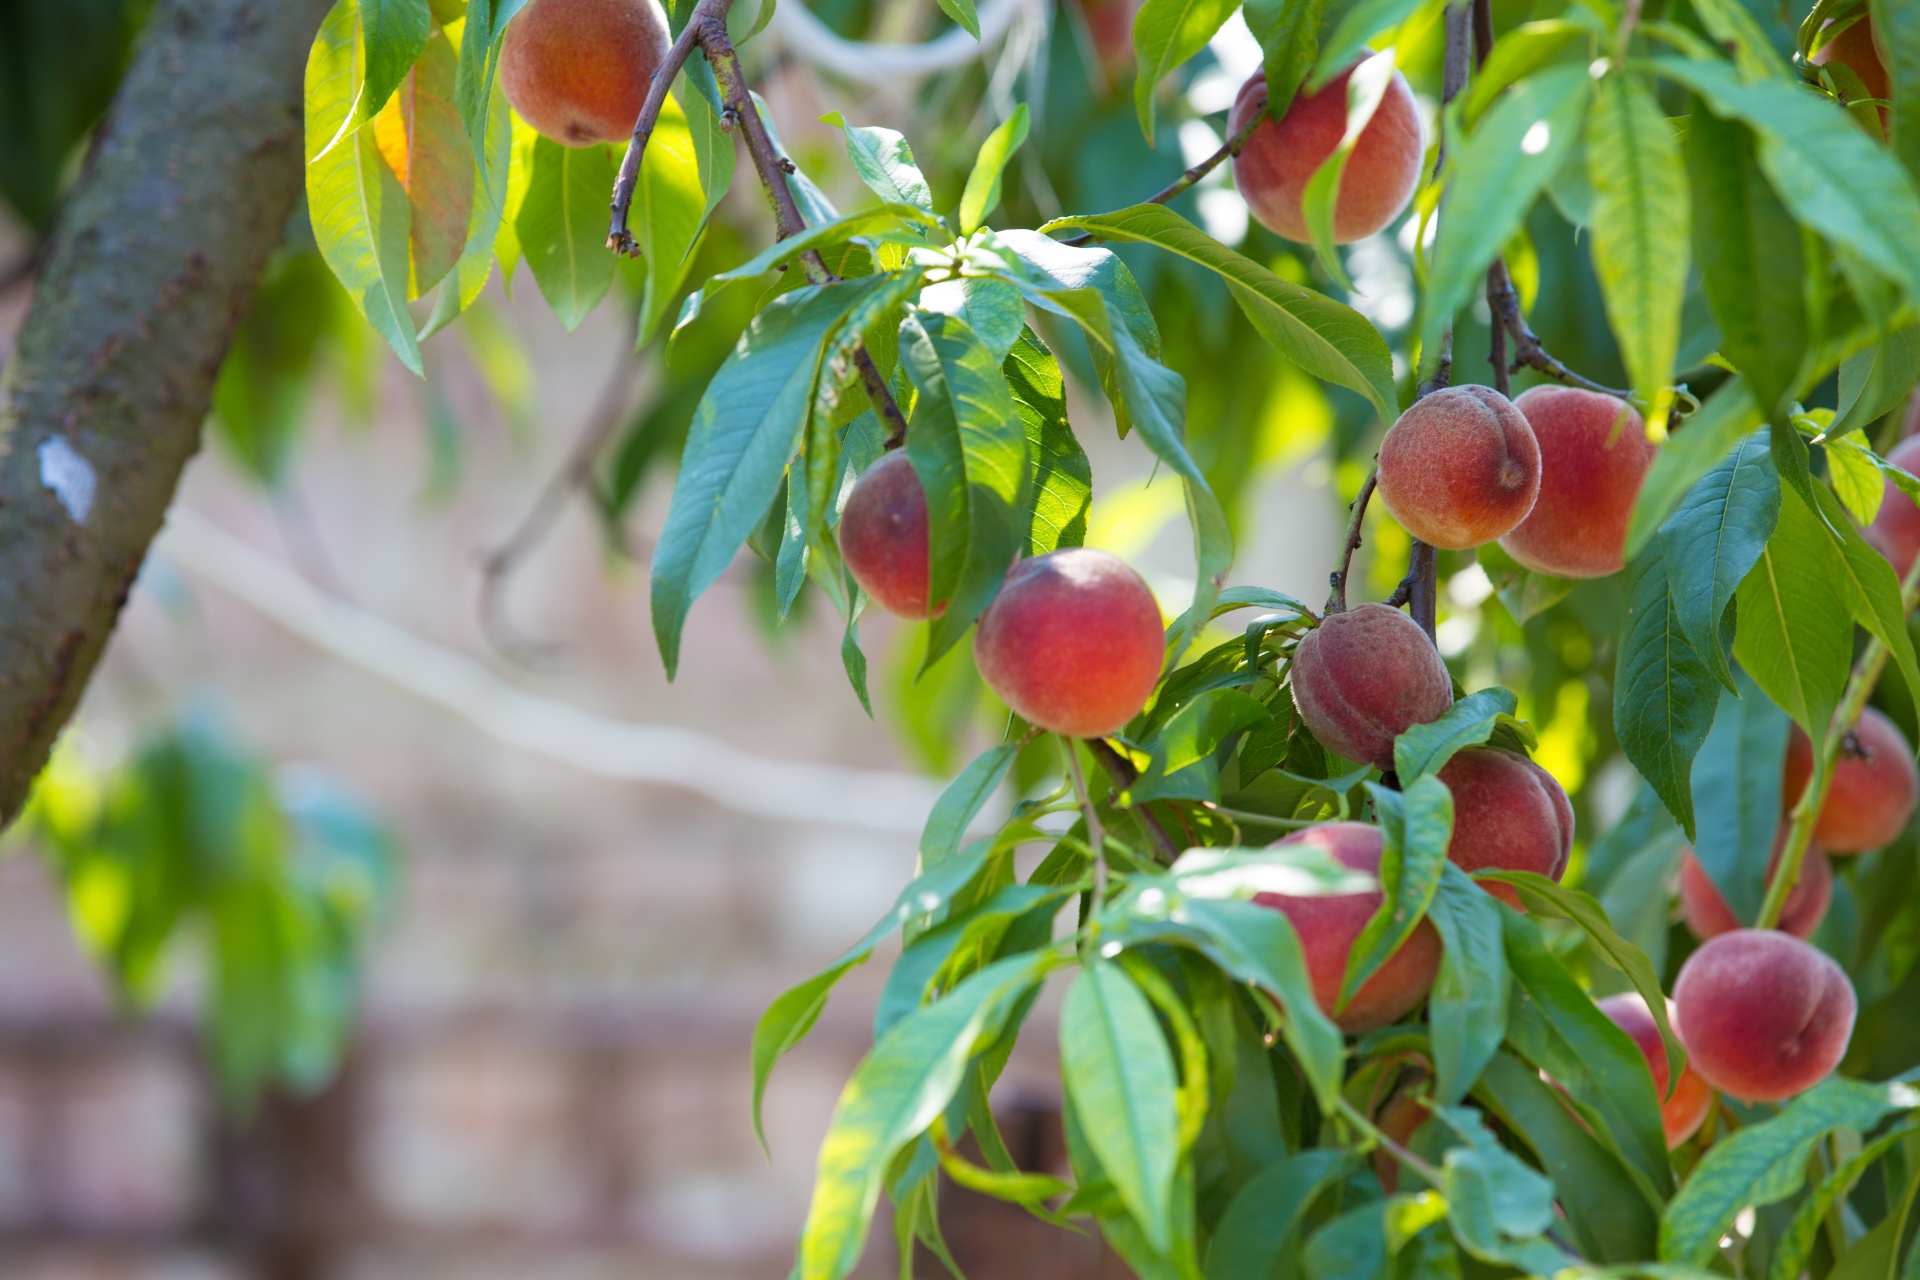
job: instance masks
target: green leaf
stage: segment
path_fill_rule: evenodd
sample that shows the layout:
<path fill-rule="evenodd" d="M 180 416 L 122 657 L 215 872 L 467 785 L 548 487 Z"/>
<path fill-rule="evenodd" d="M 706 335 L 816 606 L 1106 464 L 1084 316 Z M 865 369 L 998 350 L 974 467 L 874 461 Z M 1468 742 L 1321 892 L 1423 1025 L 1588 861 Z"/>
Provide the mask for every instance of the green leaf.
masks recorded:
<path fill-rule="evenodd" d="M 1319 92 L 1327 83 L 1362 60 L 1370 51 L 1377 38 L 1405 23 L 1433 0 L 1360 0 L 1345 9 L 1322 47 L 1306 88 L 1311 92 Z"/>
<path fill-rule="evenodd" d="M 922 238 L 916 233 L 907 234 L 909 228 L 931 225 L 928 217 L 916 206 L 909 204 L 888 204 L 861 210 L 812 225 L 795 235 L 777 240 L 748 262 L 713 277 L 709 284 L 751 280 L 781 266 L 791 263 L 805 252 L 844 243 L 857 237 L 887 238 L 896 236 L 918 244 Z"/>
<path fill-rule="evenodd" d="M 482 152 L 486 117 L 496 82 L 499 59 L 507 25 L 529 0 L 468 0 L 456 81 L 456 102 L 470 138 L 474 140 L 476 158 L 484 163 Z M 504 201 L 504 193 L 496 191 L 488 193 L 495 199 Z"/>
<path fill-rule="evenodd" d="M 1227 1207 L 1214 1232 L 1205 1262 L 1207 1280 L 1260 1280 L 1270 1274 L 1278 1260 L 1297 1242 L 1299 1230 L 1315 1200 L 1347 1174 L 1351 1167 L 1349 1154 L 1339 1149 L 1309 1149 L 1290 1156 L 1262 1170 L 1242 1186 Z"/>
<path fill-rule="evenodd" d="M 1634 388 L 1656 418 L 1667 406 L 1680 334 L 1680 317 L 1688 271 L 1690 207 L 1687 176 L 1673 127 L 1647 84 L 1637 76 L 1614 74 L 1598 80 L 1588 118 L 1586 155 L 1595 196 L 1592 213 L 1593 256 L 1609 318 Z"/>
<path fill-rule="evenodd" d="M 1715 1255 L 1719 1242 L 1742 1207 L 1768 1205 L 1787 1198 L 1800 1188 L 1815 1144 L 1837 1128 L 1866 1133 L 1893 1111 L 1914 1108 L 1920 1101 L 1910 1086 L 1900 1083 L 1870 1084 L 1836 1077 L 1823 1082 L 1786 1105 L 1778 1115 L 1742 1129 L 1716 1143 L 1700 1161 L 1662 1215 L 1659 1252 L 1662 1260 L 1704 1267 Z"/>
<path fill-rule="evenodd" d="M 975 1044 L 991 1023 L 1060 961 L 1050 953 L 1009 957 L 966 979 L 942 1000 L 918 1010 L 887 1033 L 861 1063 L 844 1088 L 819 1154 L 814 1193 L 800 1243 L 796 1280 L 840 1280 L 852 1271 L 863 1249 L 887 1169 L 895 1155 L 939 1116 L 961 1083 Z"/>
<path fill-rule="evenodd" d="M 1510 690 L 1495 686 L 1460 698 L 1437 720 L 1410 728 L 1396 738 L 1394 746 L 1395 773 L 1404 788 L 1419 777 L 1437 773 L 1462 749 L 1487 742 L 1501 716 L 1513 716 L 1517 706 L 1517 696 Z"/>
<path fill-rule="evenodd" d="M 926 314 L 902 326 L 901 364 L 917 391 L 907 438 L 907 454 L 927 496 L 930 562 L 928 599 L 946 604 L 943 613 L 929 621 L 924 671 L 958 640 L 995 595 L 1004 574 L 1027 544 L 1021 502 L 1028 472 L 1027 435 L 998 364 L 970 328 L 954 317 Z"/>
<path fill-rule="evenodd" d="M 1290 104 L 1318 57 L 1318 33 L 1328 0 L 1246 0 L 1243 9 L 1244 18 L 1263 50 L 1263 66 L 1271 103 Z"/>
<path fill-rule="evenodd" d="M 514 223 L 518 242 L 541 292 L 565 329 L 572 332 L 605 296 L 613 280 L 614 256 L 604 248 L 607 198 L 618 167 L 608 146 L 569 147 L 542 137 L 534 145 L 527 193 Z"/>
<path fill-rule="evenodd" d="M 433 20 L 427 0 L 359 0 L 360 18 L 365 43 L 366 83 L 360 97 L 359 120 L 369 119 L 383 107 L 427 46 Z"/>
<path fill-rule="evenodd" d="M 809 557 L 808 534 L 809 524 L 807 487 L 804 482 L 802 458 L 789 466 L 787 483 L 783 486 L 782 517 L 782 532 L 775 563 L 775 591 L 778 619 L 784 623 L 805 580 Z"/>
<path fill-rule="evenodd" d="M 1025 305 L 1019 287 L 1010 280 L 997 276 L 972 276 L 941 281 L 925 287 L 920 294 L 920 305 L 924 310 L 957 317 L 970 327 L 995 361 L 1004 361 L 1018 342 L 1025 327 Z"/>
<path fill-rule="evenodd" d="M 1350 389 L 1368 398 L 1387 423 L 1398 415 L 1391 354 L 1377 329 L 1354 309 L 1279 277 L 1259 264 L 1212 239 L 1176 213 L 1161 205 L 1145 204 L 1102 215 L 1057 219 L 1044 229 L 1083 229 L 1100 238 L 1151 243 L 1221 274 L 1259 335 L 1309 374 Z"/>
<path fill-rule="evenodd" d="M 1006 165 L 1028 136 L 1031 117 L 1025 102 L 1017 104 L 1011 116 L 991 132 L 979 148 L 974 166 L 968 177 L 959 208 L 959 229 L 962 237 L 970 237 L 1000 203 L 1003 173 Z"/>
<path fill-rule="evenodd" d="M 1780 196 L 1802 223 L 1852 250 L 1899 285 L 1910 299 L 1920 296 L 1920 242 L 1911 233 L 1920 222 L 1920 193 L 1897 161 L 1865 135 L 1838 104 L 1782 78 L 1743 83 L 1728 65 L 1710 61 L 1661 57 L 1651 63 L 1662 74 L 1699 94 L 1716 113 L 1745 121 L 1760 135 L 1759 162 Z"/>
<path fill-rule="evenodd" d="M 1494 587 L 1502 604 L 1516 621 L 1523 624 L 1558 603 L 1580 585 L 1578 581 L 1535 572 L 1520 564 L 1496 542 L 1488 542 L 1476 549 L 1476 557 Z"/>
<path fill-rule="evenodd" d="M 1751 433 L 1696 483 L 1660 530 L 1661 547 L 1670 586 L 1674 618 L 1693 650 L 1726 688 L 1734 687 L 1722 646 L 1725 615 L 1738 587 L 1757 562 L 1778 522 L 1781 502 L 1780 480 L 1769 453 L 1766 431 Z"/>
<path fill-rule="evenodd" d="M 310 220 L 320 253 L 368 322 L 416 374 L 424 373 L 413 325 L 405 304 L 408 290 L 411 211 L 404 189 L 379 153 L 371 127 L 352 127 L 350 120 L 363 77 L 355 6 L 342 2 L 328 15 L 314 41 L 306 68 L 306 187 Z"/>
<path fill-rule="evenodd" d="M 919 846 L 922 866 L 932 867 L 954 856 L 958 851 L 967 829 L 999 787 L 1020 749 L 1020 743 L 1008 742 L 990 749 L 975 758 L 944 790 L 929 815 Z"/>
<path fill-rule="evenodd" d="M 1883 49 L 1893 93 L 1891 147 L 1911 175 L 1920 178 L 1920 15 L 1907 6 L 1882 0 L 1872 0 L 1871 13 L 1875 40 Z"/>
<path fill-rule="evenodd" d="M 1012 884 L 1003 887 L 979 905 L 957 912 L 949 920 L 913 938 L 891 970 L 874 1012 L 874 1035 L 876 1040 L 924 1003 L 936 978 L 950 985 L 967 971 L 954 965 L 956 955 L 976 969 L 997 956 L 1013 924 L 1031 913 L 1049 929 L 1061 903 L 1084 889 L 1084 882 L 1059 885 Z M 1013 950 L 1028 951 L 1036 948 L 1021 945 Z"/>
<path fill-rule="evenodd" d="M 654 554 L 651 592 L 655 633 L 670 677 L 677 667 L 681 632 L 690 604 L 720 575 L 767 512 L 790 459 L 797 453 L 824 346 L 849 312 L 890 278 L 875 276 L 828 286 L 806 286 L 778 297 L 755 317 L 708 387 L 691 424 L 665 525 Z"/>
<path fill-rule="evenodd" d="M 1502 1147 L 1487 1129 L 1478 1112 L 1466 1108 L 1444 1107 L 1435 1109 L 1436 1118 L 1468 1142 L 1448 1150 L 1442 1168 L 1442 1186 L 1452 1233 L 1463 1248 L 1482 1261 L 1511 1266 L 1533 1275 L 1554 1275 L 1569 1261 L 1560 1250 L 1539 1237 L 1554 1220 L 1552 1183 Z"/>
<path fill-rule="evenodd" d="M 1116 965 L 1094 958 L 1068 989 L 1060 1020 L 1062 1082 L 1078 1114 L 1100 1118 L 1085 1131 L 1087 1139 L 1126 1206 L 1156 1251 L 1167 1254 L 1172 1248 L 1172 1185 L 1178 1150 L 1178 1120 L 1173 1103 L 1176 1080 L 1172 1057 L 1151 1004 L 1129 977 Z"/>
<path fill-rule="evenodd" d="M 1659 1219 L 1618 1159 L 1583 1128 L 1579 1120 L 1563 1105 L 1550 1085 L 1510 1054 L 1495 1054 L 1482 1078 L 1476 1096 L 1505 1126 L 1527 1143 L 1554 1184 L 1556 1196 L 1582 1253 L 1598 1262 L 1634 1263 L 1654 1254 Z"/>
<path fill-rule="evenodd" d="M 1028 437 L 1028 457 L 1032 468 L 1026 492 L 1031 508 L 1029 523 L 1029 554 L 1040 555 L 1062 547 L 1075 547 L 1083 544 L 1091 498 L 1091 464 L 1068 423 L 1063 375 L 1053 354 L 1032 330 L 1023 326 L 1020 337 L 1001 366 Z"/>
<path fill-rule="evenodd" d="M 471 200 L 470 221 L 464 248 L 439 288 L 432 313 L 419 332 L 421 341 L 445 327 L 471 307 L 490 280 L 496 249 L 506 228 L 504 207 L 493 195 L 507 191 L 514 152 L 514 135 L 510 110 L 503 93 L 496 91 L 489 100 L 485 171 L 479 175 Z M 512 253 L 518 255 L 517 238 Z"/>
<path fill-rule="evenodd" d="M 937 0 L 939 8 L 977 40 L 981 38 L 979 23 L 973 0 Z M 768 0 L 768 7 L 771 8 L 772 0 Z"/>
<path fill-rule="evenodd" d="M 1920 377 L 1920 326 L 1908 325 L 1843 361 L 1839 373 L 1839 397 L 1834 419 L 1826 434 L 1830 438 L 1868 427 L 1881 416 L 1905 405 Z"/>
<path fill-rule="evenodd" d="M 1222 742 L 1231 735 L 1272 719 L 1265 705 L 1235 688 L 1206 689 L 1181 707 L 1143 744 L 1152 755 L 1152 764 L 1128 790 L 1129 801 L 1137 805 L 1148 800 L 1174 798 L 1208 800 L 1217 798 L 1218 778 L 1212 757 Z"/>
<path fill-rule="evenodd" d="M 1526 23 L 1501 33 L 1485 62 L 1476 70 L 1463 101 L 1462 123 L 1470 129 L 1510 85 L 1550 64 L 1576 39 L 1593 34 L 1590 22 L 1565 19 L 1551 19 Z"/>
<path fill-rule="evenodd" d="M 1637 498 L 1629 526 L 1627 553 L 1629 559 L 1639 558 L 1680 501 L 1700 479 L 1765 418 L 1743 378 L 1733 378 L 1708 398 L 1700 411 L 1658 451 Z"/>
<path fill-rule="evenodd" d="M 1760 170 L 1753 135 L 1746 127 L 1698 108 L 1689 113 L 1685 149 L 1694 197 L 1693 242 L 1704 290 L 1721 335 L 1721 352 L 1742 374 L 1770 414 L 1796 385 L 1809 339 L 1805 287 L 1804 244 L 1801 231 Z M 1694 430 L 1691 422 L 1676 443 Z"/>
<path fill-rule="evenodd" d="M 1350 947 L 1341 994 L 1341 1008 L 1396 953 L 1422 921 L 1440 883 L 1453 830 L 1454 809 L 1451 793 L 1435 775 L 1422 775 L 1397 793 L 1374 783 L 1368 784 L 1386 834 L 1379 869 L 1383 902 Z"/>
<path fill-rule="evenodd" d="M 1739 920 L 1755 919 L 1763 898 L 1765 871 L 1781 817 L 1781 770 L 1788 734 L 1787 716 L 1763 695 L 1747 671 L 1736 672 L 1736 689 L 1722 692 L 1712 728 L 1693 766 L 1691 784 L 1696 818 L 1695 855 Z"/>
<path fill-rule="evenodd" d="M 696 167 L 703 196 L 702 228 L 730 189 L 736 163 L 736 151 L 732 133 L 722 128 L 718 92 L 711 71 L 702 60 L 689 60 L 675 98 L 682 104 L 696 159 Z"/>
<path fill-rule="evenodd" d="M 1736 656 L 1762 690 L 1816 740 L 1823 735 L 1845 684 L 1852 655 L 1852 627 L 1843 593 L 1833 578 L 1828 531 L 1819 517 L 1792 491 L 1784 492 L 1778 526 L 1755 567 L 1737 589 L 1736 604 L 1739 623 L 1734 646 Z"/>
<path fill-rule="evenodd" d="M 1800 1205 L 1775 1249 L 1768 1271 L 1768 1280 L 1794 1280 L 1805 1270 L 1819 1233 L 1828 1221 L 1828 1215 L 1837 1209 L 1868 1169 L 1914 1133 L 1917 1126 L 1909 1120 L 1874 1139 L 1832 1171 Z"/>
<path fill-rule="evenodd" d="M 1496 902 L 1455 864 L 1447 862 L 1427 912 L 1441 935 L 1443 947 L 1440 968 L 1429 998 L 1429 1033 L 1436 1076 L 1433 1094 L 1439 1103 L 1452 1106 L 1463 1098 L 1497 1052 L 1506 1034 L 1511 978 L 1505 955 L 1502 919 Z"/>
<path fill-rule="evenodd" d="M 1334 230 L 1339 190 L 1348 160 L 1392 84 L 1396 73 L 1392 50 L 1373 55 L 1354 68 L 1346 86 L 1346 116 L 1344 133 L 1331 153 L 1317 167 L 1302 191 L 1302 214 L 1320 262 L 1334 282 L 1350 293 L 1354 291 L 1337 251 Z M 1368 8 L 1381 0 L 1364 0 L 1349 16 Z M 1324 54 L 1321 76 L 1327 75 Z M 1343 62 L 1332 74 L 1347 68 Z M 1312 82 L 1308 87 L 1317 90 L 1321 85 Z M 1402 0 L 1384 0 L 1393 5 Z"/>
<path fill-rule="evenodd" d="M 1488 265 L 1505 249 L 1540 192 L 1579 137 L 1591 82 L 1585 66 L 1555 66 L 1515 85 L 1464 140 L 1449 140 L 1448 177 L 1421 321 L 1421 351 L 1437 351 L 1440 334 L 1482 285 Z"/>
<path fill-rule="evenodd" d="M 1655 790 L 1671 814 L 1691 836 L 1696 824 L 1691 776 L 1695 760 L 1714 720 L 1716 692 L 1712 669 L 1693 648 L 1680 624 L 1679 611 L 1670 589 L 1670 571 L 1664 548 L 1656 543 L 1627 566 L 1627 620 L 1615 676 L 1614 728 L 1623 752 Z M 1716 635 L 1714 645 L 1725 643 Z"/>
<path fill-rule="evenodd" d="M 849 125 L 836 110 L 821 117 L 822 121 L 842 129 L 847 153 L 857 175 L 884 204 L 912 206 L 931 216 L 933 212 L 932 195 L 927 180 L 915 161 L 910 147 L 901 133 L 888 128 Z"/>
<path fill-rule="evenodd" d="M 667 96 L 643 157 L 631 213 L 645 261 L 645 282 L 638 322 L 636 347 L 650 342 L 679 292 L 708 213 L 707 197 L 702 184 L 702 166 L 688 116 L 671 96 Z"/>
<path fill-rule="evenodd" d="M 1550 949 L 1537 923 L 1503 905 L 1501 911 L 1513 987 L 1508 1026 L 1508 1044 L 1531 1064 L 1551 1077 L 1578 1107 L 1597 1139 L 1618 1155 L 1649 1202 L 1658 1205 L 1673 1183 L 1656 1095 L 1644 1056 L 1631 1038 L 1598 1009 Z"/>
<path fill-rule="evenodd" d="M 1162 343 L 1156 320 L 1133 276 L 1124 263 L 1111 250 L 1066 245 L 1040 232 L 1026 229 L 1012 229 L 995 232 L 990 243 L 1012 251 L 1042 287 L 1067 291 L 1089 289 L 1097 291 L 1148 357 L 1161 359 Z M 1097 346 L 1093 353 L 1097 362 L 1104 354 Z M 1103 386 L 1109 380 L 1103 367 Z"/>
<path fill-rule="evenodd" d="M 1446 1205 L 1439 1196 L 1428 1193 L 1420 1195 L 1402 1195 L 1366 1202 L 1319 1227 L 1307 1241 L 1299 1260 L 1308 1280 L 1376 1280 L 1398 1274 L 1404 1265 L 1410 1274 L 1418 1274 L 1417 1266 L 1408 1266 L 1397 1257 L 1416 1234 L 1445 1215 Z"/>
<path fill-rule="evenodd" d="M 1825 542 L 1830 580 L 1838 585 L 1851 617 L 1887 647 L 1901 673 L 1910 697 L 1920 697 L 1920 667 L 1916 667 L 1914 647 L 1907 621 L 1899 577 L 1887 559 L 1865 540 L 1836 496 L 1825 485 L 1815 484 L 1812 489 L 1821 507 L 1827 531 L 1839 535 Z"/>
<path fill-rule="evenodd" d="M 1161 80 L 1186 61 L 1198 54 L 1238 7 L 1238 0 L 1147 0 L 1136 13 L 1132 29 L 1136 65 L 1134 95 L 1136 110 L 1142 130 L 1150 144 L 1155 139 L 1155 94 Z"/>

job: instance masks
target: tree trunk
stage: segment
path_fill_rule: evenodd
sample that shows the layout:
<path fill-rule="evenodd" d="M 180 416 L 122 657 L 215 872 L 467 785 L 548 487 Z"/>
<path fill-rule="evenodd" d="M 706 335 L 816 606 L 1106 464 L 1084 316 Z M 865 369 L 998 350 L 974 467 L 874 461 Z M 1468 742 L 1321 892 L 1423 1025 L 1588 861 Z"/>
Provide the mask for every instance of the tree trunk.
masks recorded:
<path fill-rule="evenodd" d="M 200 435 L 216 374 L 271 248 L 278 242 L 301 191 L 303 70 L 306 52 L 331 0 L 161 0 L 80 178 L 65 204 L 24 328 L 0 377 L 0 826 L 12 820 L 90 677 Z"/>

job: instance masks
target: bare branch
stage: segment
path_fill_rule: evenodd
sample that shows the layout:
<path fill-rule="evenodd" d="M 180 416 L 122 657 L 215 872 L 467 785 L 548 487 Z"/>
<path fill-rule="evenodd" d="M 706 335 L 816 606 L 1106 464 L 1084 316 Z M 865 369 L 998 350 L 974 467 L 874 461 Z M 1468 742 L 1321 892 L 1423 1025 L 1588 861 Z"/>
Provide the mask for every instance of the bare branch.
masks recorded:
<path fill-rule="evenodd" d="M 1227 139 L 1225 143 L 1213 153 L 1188 169 L 1176 180 L 1146 199 L 1144 203 L 1165 204 L 1202 180 L 1221 164 L 1230 158 L 1237 157 L 1252 134 L 1266 118 L 1267 103 L 1264 94 L 1245 123 Z M 1093 232 L 1083 232 L 1060 242 L 1072 246 L 1084 245 L 1094 239 Z"/>
<path fill-rule="evenodd" d="M 1503 323 L 1515 342 L 1512 368 L 1529 367 L 1565 384 L 1625 399 L 1630 395 L 1627 391 L 1602 385 L 1576 373 L 1546 351 L 1539 338 L 1530 328 L 1521 312 L 1517 292 L 1513 286 L 1504 260 L 1496 259 L 1489 273 L 1488 298 L 1495 317 Z"/>
<path fill-rule="evenodd" d="M 709 12 L 717 8 L 722 24 L 732 0 L 702 0 L 651 78 L 649 91 L 633 129 L 631 140 L 617 177 L 611 207 L 611 226 L 606 244 L 609 249 L 636 258 L 642 251 L 629 230 L 630 208 L 644 153 L 673 82 L 695 47 Z"/>
<path fill-rule="evenodd" d="M 1338 566 L 1329 576 L 1331 592 L 1323 612 L 1329 616 L 1347 609 L 1346 586 L 1353 556 L 1362 543 L 1362 532 L 1365 513 L 1377 484 L 1378 474 L 1377 467 L 1370 470 L 1353 503 Z"/>

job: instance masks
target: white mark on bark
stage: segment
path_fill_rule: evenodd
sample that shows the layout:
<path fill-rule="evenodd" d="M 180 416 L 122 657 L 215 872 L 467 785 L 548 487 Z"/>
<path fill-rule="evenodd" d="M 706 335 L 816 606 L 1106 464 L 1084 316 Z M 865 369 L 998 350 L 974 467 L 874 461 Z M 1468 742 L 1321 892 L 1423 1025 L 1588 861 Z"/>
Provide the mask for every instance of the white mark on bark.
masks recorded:
<path fill-rule="evenodd" d="M 42 485 L 53 494 L 76 524 L 84 524 L 94 502 L 97 480 L 93 467 L 62 436 L 49 436 L 41 442 L 37 450 Z"/>

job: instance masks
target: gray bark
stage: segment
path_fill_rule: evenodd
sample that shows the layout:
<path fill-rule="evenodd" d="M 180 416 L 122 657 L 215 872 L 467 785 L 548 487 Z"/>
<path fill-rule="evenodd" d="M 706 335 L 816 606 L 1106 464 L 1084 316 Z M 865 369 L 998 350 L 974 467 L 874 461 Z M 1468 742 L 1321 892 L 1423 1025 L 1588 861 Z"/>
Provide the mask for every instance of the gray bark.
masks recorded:
<path fill-rule="evenodd" d="M 76 187 L 65 205 L 23 329 L 0 378 L 0 826 L 13 818 L 87 683 L 200 436 L 216 374 L 271 248 L 277 243 L 302 189 L 302 85 L 306 52 L 331 0 L 161 0 Z"/>

